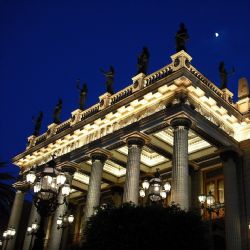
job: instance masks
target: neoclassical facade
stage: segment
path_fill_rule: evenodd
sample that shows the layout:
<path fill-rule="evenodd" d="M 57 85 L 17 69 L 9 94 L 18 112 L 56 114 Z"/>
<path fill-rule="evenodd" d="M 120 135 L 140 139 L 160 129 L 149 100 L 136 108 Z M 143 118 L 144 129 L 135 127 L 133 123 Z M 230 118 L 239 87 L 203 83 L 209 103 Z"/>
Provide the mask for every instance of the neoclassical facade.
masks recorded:
<path fill-rule="evenodd" d="M 56 218 L 68 208 L 60 205 L 54 215 L 48 218 L 45 248 L 55 250 L 80 243 L 86 220 L 94 213 L 94 208 L 103 203 L 112 203 L 117 206 L 125 202 L 142 203 L 139 193 L 139 186 L 145 176 L 153 175 L 159 169 L 162 179 L 170 181 L 172 188 L 166 202 L 175 202 L 185 209 L 200 207 L 197 195 L 211 192 L 217 201 L 224 205 L 223 211 L 212 218 L 219 218 L 226 223 L 220 237 L 225 238 L 226 249 L 231 250 L 250 249 L 250 107 L 249 87 L 246 78 L 239 79 L 238 101 L 234 103 L 232 99 L 233 95 L 227 88 L 220 89 L 190 64 L 192 57 L 183 50 L 171 56 L 171 63 L 149 75 L 139 74 L 132 78 L 132 84 L 115 94 L 105 93 L 99 97 L 100 102 L 85 110 L 75 110 L 69 119 L 60 124 L 50 124 L 46 132 L 39 136 L 29 136 L 26 150 L 12 159 L 13 163 L 20 167 L 23 177 L 33 168 L 45 164 L 55 155 L 58 166 L 70 166 L 76 168 L 71 185 L 71 193 L 69 197 L 69 207 L 75 218 L 74 224 L 65 230 L 57 230 L 56 225 Z M 9 225 L 16 225 L 17 234 L 24 194 L 23 182 L 16 183 L 17 190 Z M 29 220 L 30 225 L 37 216 L 36 209 L 33 205 Z M 26 235 L 22 249 L 29 249 L 31 236 Z M 7 249 L 14 249 L 15 239 L 13 239 Z"/>

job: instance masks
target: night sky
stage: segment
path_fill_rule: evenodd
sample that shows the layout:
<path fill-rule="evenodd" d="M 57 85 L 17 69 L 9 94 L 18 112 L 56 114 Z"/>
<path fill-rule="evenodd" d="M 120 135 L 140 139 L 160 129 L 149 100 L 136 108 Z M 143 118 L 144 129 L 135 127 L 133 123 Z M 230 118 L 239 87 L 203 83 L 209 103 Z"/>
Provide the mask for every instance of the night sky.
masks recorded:
<path fill-rule="evenodd" d="M 89 90 L 87 103 L 88 107 L 98 102 L 98 97 L 105 92 L 105 79 L 98 69 L 108 70 L 109 65 L 113 65 L 116 71 L 114 88 L 116 92 L 131 84 L 131 79 L 136 73 L 137 58 L 141 51 L 143 46 L 147 46 L 150 52 L 149 73 L 155 71 L 171 62 L 170 56 L 175 53 L 175 42 L 174 37 L 180 22 L 185 22 L 190 38 L 187 44 L 187 51 L 193 58 L 192 64 L 215 84 L 219 85 L 218 64 L 223 59 L 228 71 L 234 66 L 236 71 L 229 79 L 229 88 L 236 92 L 238 79 L 245 75 L 250 81 L 250 41 L 250 20 L 249 16 L 250 0 L 226 1 L 178 1 L 156 0 L 91 0 L 72 1 L 8 0 L 0 0 L 0 23 L 1 37 L 0 41 L 1 127 L 0 161 L 10 161 L 12 157 L 23 151 L 26 145 L 28 136 L 32 134 L 34 126 L 31 116 L 36 116 L 41 109 L 45 114 L 41 133 L 43 133 L 52 122 L 52 114 L 59 97 L 63 98 L 63 108 L 61 117 L 63 121 L 70 117 L 70 113 L 78 107 L 79 93 L 76 87 L 76 80 L 80 77 L 81 83 L 86 82 Z M 215 38 L 215 32 L 219 32 L 219 37 Z"/>

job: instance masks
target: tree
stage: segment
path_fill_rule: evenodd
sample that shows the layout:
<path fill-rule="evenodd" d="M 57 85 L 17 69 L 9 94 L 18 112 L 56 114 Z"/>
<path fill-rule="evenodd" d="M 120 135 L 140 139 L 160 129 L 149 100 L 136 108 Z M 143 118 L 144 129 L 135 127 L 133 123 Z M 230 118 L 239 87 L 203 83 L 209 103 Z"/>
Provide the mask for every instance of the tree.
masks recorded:
<path fill-rule="evenodd" d="M 0 214 L 4 216 L 8 216 L 10 212 L 11 208 L 14 198 L 15 194 L 14 189 L 9 183 L 11 183 L 9 182 L 15 179 L 11 174 L 5 171 L 6 165 L 6 163 L 4 162 L 0 162 Z"/>
<path fill-rule="evenodd" d="M 174 205 L 164 208 L 160 206 L 136 207 L 130 204 L 126 204 L 119 208 L 113 208 L 99 209 L 96 215 L 92 216 L 87 223 L 85 232 L 86 236 L 86 242 L 82 249 L 93 250 L 149 250 L 158 249 L 179 250 L 186 250 L 190 249 L 195 250 L 205 250 L 209 249 L 209 235 L 206 224 L 202 221 L 200 216 L 194 212 L 181 210 L 178 206 Z"/>

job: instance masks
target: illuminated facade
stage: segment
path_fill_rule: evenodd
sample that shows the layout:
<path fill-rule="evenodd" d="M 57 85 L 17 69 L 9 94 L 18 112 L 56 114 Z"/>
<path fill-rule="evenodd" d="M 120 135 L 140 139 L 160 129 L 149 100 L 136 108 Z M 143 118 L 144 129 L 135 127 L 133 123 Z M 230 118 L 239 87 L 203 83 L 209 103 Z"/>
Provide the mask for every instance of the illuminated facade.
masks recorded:
<path fill-rule="evenodd" d="M 225 218 L 225 242 L 228 250 L 250 249 L 250 236 L 248 226 L 250 220 L 250 102 L 248 85 L 246 79 L 240 79 L 239 86 L 238 100 L 235 104 L 231 101 L 233 94 L 227 89 L 220 89 L 205 77 L 191 65 L 192 58 L 183 50 L 171 56 L 172 63 L 149 75 L 139 74 L 132 78 L 132 84 L 115 94 L 106 93 L 100 96 L 100 102 L 86 110 L 74 110 L 70 118 L 59 125 L 51 124 L 46 132 L 38 137 L 29 136 L 27 149 L 13 159 L 14 164 L 19 166 L 23 175 L 27 174 L 30 168 L 44 164 L 52 159 L 52 155 L 56 155 L 56 161 L 59 166 L 73 166 L 77 169 L 72 182 L 72 190 L 70 196 L 70 206 L 76 220 L 66 233 L 59 232 L 56 227 L 56 216 L 48 220 L 46 248 L 51 249 L 59 249 L 61 241 L 67 240 L 69 245 L 78 244 L 81 238 L 85 220 L 94 213 L 94 207 L 102 203 L 111 202 L 116 205 L 131 201 L 137 204 L 141 202 L 139 195 L 139 187 L 143 177 L 154 174 L 158 167 L 163 179 L 171 182 L 171 196 L 167 200 L 176 202 L 184 209 L 200 207 L 197 195 L 211 191 L 217 202 L 225 203 L 225 210 L 217 216 Z M 9 224 L 18 225 L 20 210 L 13 208 L 11 220 Z M 18 190 L 16 199 L 20 208 L 23 198 L 23 190 Z M 31 238 L 27 234 L 23 249 L 28 249 Z M 36 212 L 34 207 L 30 217 L 30 223 L 36 218 Z M 13 247 L 14 242 L 8 246 Z"/>

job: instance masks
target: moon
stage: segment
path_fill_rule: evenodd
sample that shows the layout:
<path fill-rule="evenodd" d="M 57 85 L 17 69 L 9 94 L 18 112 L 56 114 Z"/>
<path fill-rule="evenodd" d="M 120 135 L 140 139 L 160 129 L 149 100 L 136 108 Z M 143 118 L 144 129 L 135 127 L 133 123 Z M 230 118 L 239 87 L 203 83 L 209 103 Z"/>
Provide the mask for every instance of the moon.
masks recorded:
<path fill-rule="evenodd" d="M 219 37 L 219 33 L 215 32 L 215 34 L 214 34 L 216 38 Z"/>

